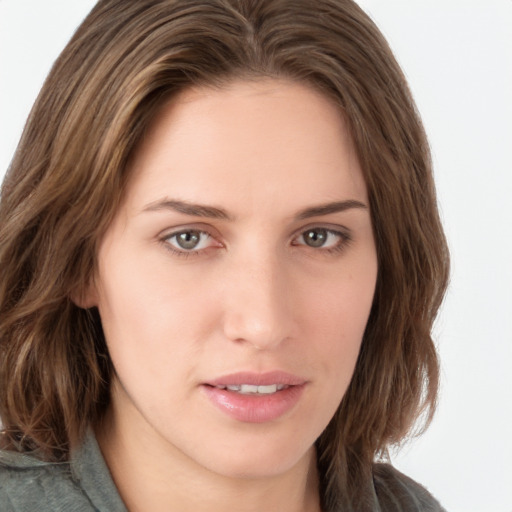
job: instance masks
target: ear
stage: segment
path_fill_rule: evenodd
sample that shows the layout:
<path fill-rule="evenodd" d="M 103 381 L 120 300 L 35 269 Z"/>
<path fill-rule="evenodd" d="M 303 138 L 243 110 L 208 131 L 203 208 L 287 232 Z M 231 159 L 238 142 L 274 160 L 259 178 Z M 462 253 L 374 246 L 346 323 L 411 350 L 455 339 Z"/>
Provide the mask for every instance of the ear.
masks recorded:
<path fill-rule="evenodd" d="M 73 289 L 69 295 L 70 300 L 78 307 L 84 309 L 89 309 L 98 306 L 98 294 L 96 284 L 94 281 L 94 278 L 91 278 L 89 283 L 85 284 L 78 285 Z"/>

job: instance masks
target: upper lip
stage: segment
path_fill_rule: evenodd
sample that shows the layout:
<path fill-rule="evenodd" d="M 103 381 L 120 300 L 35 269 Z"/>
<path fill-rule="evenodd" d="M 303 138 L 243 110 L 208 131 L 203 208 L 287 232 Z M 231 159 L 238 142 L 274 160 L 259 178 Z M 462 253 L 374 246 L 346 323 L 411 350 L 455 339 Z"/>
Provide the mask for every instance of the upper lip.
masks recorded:
<path fill-rule="evenodd" d="M 277 370 L 263 373 L 251 372 L 240 372 L 227 375 L 205 382 L 205 384 L 212 386 L 230 386 L 246 384 L 252 385 L 263 386 L 275 384 L 280 385 L 292 386 L 297 385 L 304 385 L 307 381 L 303 378 L 286 372 Z"/>

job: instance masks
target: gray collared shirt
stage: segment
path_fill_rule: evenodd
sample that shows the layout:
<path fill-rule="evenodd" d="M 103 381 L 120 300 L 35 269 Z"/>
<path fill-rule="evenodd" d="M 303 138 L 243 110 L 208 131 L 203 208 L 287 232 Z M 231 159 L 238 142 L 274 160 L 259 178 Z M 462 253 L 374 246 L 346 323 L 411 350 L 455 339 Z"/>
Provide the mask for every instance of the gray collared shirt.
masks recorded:
<path fill-rule="evenodd" d="M 104 460 L 92 430 L 86 437 L 81 447 L 73 452 L 69 462 L 57 463 L 44 462 L 28 455 L 6 451 L 0 451 L 0 512 L 128 512 L 119 494 Z M 368 487 L 368 508 L 375 512 L 445 512 L 438 502 L 421 486 L 387 464 L 374 464 L 373 481 Z"/>
<path fill-rule="evenodd" d="M 0 453 L 0 512 L 128 512 L 120 497 L 93 434 L 89 432 L 80 448 L 74 451 L 69 462 L 61 463 L 53 463 L 43 462 L 30 456 L 6 451 Z"/>

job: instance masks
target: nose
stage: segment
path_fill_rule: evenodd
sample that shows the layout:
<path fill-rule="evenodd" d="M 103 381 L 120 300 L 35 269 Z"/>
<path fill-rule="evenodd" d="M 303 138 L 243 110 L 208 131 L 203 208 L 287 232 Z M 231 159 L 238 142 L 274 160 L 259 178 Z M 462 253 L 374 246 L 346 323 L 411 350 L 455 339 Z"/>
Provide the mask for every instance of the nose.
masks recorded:
<path fill-rule="evenodd" d="M 295 337 L 296 327 L 294 319 L 292 300 L 292 287 L 290 271 L 286 267 L 285 262 L 281 262 L 277 256 L 258 257 L 253 255 L 250 259 L 242 259 L 239 264 L 232 267 L 231 277 L 224 290 L 224 312 L 223 325 L 224 335 L 230 340 L 241 343 L 248 343 L 258 350 L 272 350 L 277 348 L 286 340 Z"/>

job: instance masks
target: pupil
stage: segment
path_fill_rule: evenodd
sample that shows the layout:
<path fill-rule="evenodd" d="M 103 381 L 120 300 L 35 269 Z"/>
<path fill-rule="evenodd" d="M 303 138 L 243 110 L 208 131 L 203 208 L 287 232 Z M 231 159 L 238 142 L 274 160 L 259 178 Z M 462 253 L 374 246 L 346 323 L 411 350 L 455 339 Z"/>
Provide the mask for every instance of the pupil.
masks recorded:
<path fill-rule="evenodd" d="M 176 235 L 177 242 L 180 247 L 184 249 L 194 249 L 198 244 L 200 240 L 200 236 L 198 232 L 184 232 Z"/>
<path fill-rule="evenodd" d="M 324 245 L 326 241 L 327 237 L 327 231 L 324 229 L 316 229 L 307 232 L 304 237 L 305 242 L 308 246 L 315 247 L 320 247 Z"/>

